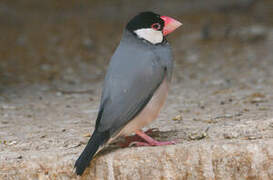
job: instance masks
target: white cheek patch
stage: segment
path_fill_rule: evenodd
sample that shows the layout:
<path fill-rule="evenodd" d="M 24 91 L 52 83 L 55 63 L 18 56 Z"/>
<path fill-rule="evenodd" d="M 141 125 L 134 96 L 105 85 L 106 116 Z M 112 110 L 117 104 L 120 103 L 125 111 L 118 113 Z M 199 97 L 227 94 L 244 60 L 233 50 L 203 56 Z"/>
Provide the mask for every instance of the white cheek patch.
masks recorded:
<path fill-rule="evenodd" d="M 139 29 L 134 31 L 140 39 L 141 38 L 142 38 L 152 43 L 153 44 L 161 43 L 163 40 L 163 35 L 161 31 L 157 31 L 151 28 L 142 28 L 144 29 Z"/>

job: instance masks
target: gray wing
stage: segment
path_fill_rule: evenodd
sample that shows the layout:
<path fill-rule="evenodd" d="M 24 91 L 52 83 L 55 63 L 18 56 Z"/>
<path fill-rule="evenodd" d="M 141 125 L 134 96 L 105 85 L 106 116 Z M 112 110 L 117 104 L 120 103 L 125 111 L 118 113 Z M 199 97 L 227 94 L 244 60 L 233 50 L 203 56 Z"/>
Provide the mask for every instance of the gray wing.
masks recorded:
<path fill-rule="evenodd" d="M 105 80 L 104 85 L 101 104 L 100 111 L 96 124 L 96 129 L 101 132 L 109 130 L 110 136 L 116 133 L 138 114 L 150 100 L 156 90 L 162 82 L 166 74 L 167 68 L 162 64 L 160 62 L 159 58 L 151 51 L 139 48 L 134 48 L 120 45 L 111 60 Z M 135 53 L 135 57 L 131 55 Z"/>

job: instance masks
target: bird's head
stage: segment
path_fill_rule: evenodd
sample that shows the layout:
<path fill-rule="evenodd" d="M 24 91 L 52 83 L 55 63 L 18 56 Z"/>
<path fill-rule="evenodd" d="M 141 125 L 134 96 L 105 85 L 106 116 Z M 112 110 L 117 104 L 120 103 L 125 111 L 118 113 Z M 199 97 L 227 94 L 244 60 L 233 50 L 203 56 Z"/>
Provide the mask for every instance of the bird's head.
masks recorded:
<path fill-rule="evenodd" d="M 172 32 L 180 26 L 183 24 L 180 22 L 170 17 L 166 16 L 161 16 L 155 13 L 151 12 L 142 12 L 129 21 L 126 27 L 126 29 L 135 34 L 138 38 L 143 39 L 153 44 L 159 44 L 163 42 L 164 40 L 164 36 L 165 36 Z"/>

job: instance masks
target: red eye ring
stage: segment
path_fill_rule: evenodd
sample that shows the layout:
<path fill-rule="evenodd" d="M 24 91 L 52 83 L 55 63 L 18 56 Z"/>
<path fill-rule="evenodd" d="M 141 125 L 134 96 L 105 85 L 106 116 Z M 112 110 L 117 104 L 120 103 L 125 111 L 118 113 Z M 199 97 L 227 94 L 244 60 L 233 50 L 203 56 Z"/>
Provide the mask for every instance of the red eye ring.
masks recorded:
<path fill-rule="evenodd" d="M 155 23 L 151 25 L 151 28 L 155 30 L 160 30 L 161 26 L 159 23 Z"/>

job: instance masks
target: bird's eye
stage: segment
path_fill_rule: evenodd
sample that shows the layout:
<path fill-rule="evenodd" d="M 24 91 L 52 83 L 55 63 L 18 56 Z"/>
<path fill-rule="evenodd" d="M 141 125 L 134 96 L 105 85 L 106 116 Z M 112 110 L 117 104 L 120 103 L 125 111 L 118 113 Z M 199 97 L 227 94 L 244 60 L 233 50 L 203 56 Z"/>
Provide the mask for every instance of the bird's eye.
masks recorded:
<path fill-rule="evenodd" d="M 159 23 L 155 23 L 151 25 L 151 28 L 155 30 L 160 30 L 161 27 Z"/>

